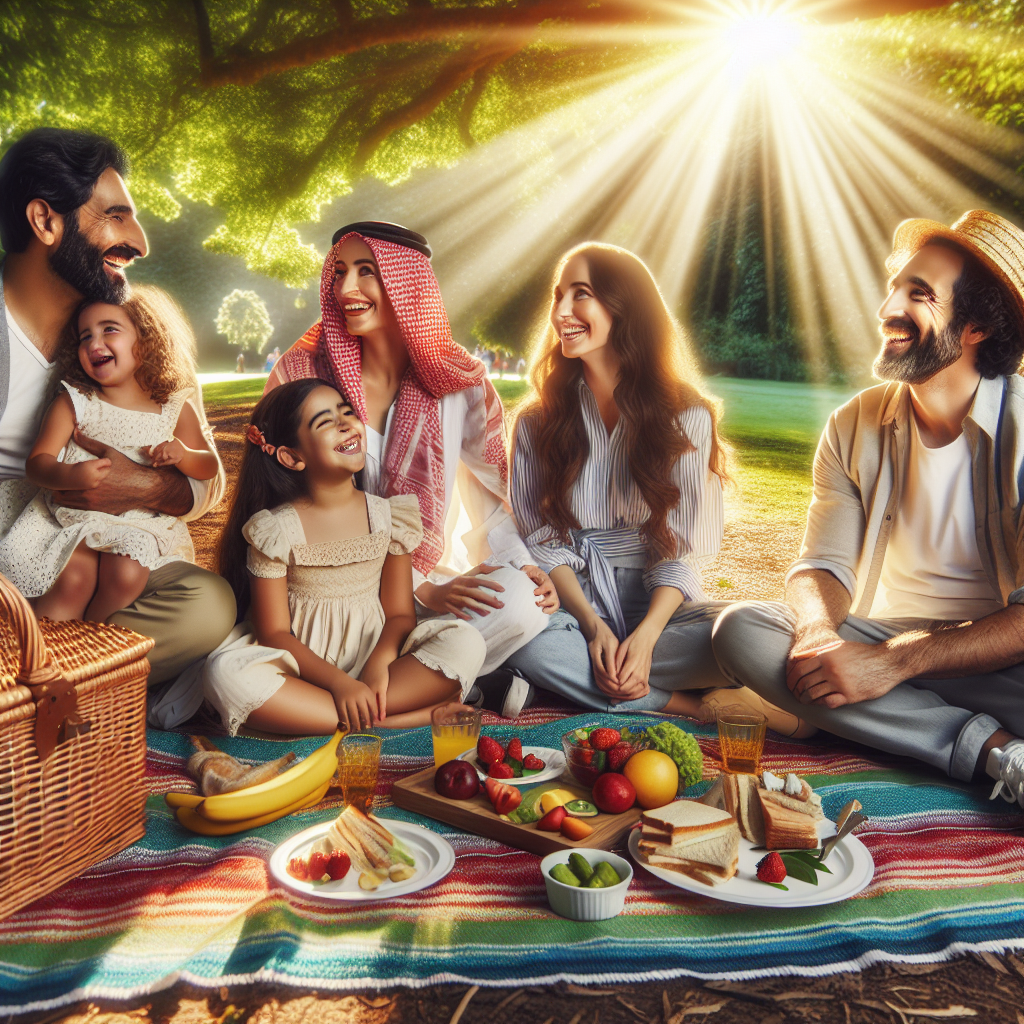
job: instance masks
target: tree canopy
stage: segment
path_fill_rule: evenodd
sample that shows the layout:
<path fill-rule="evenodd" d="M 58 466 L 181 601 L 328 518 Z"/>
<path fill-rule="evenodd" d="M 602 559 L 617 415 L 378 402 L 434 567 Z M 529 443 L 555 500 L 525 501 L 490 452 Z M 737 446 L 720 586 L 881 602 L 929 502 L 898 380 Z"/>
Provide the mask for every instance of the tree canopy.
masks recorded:
<path fill-rule="evenodd" d="M 242 257 L 250 268 L 298 288 L 317 275 L 321 257 L 294 227 L 317 219 L 321 206 L 348 192 L 362 173 L 395 184 L 423 165 L 450 165 L 470 148 L 588 91 L 595 79 L 626 72 L 672 42 L 686 20 L 707 14 L 709 0 L 654 3 L 637 0 L 326 0 L 82 0 L 8 0 L 0 9 L 0 141 L 6 142 L 38 124 L 79 126 L 109 134 L 125 147 L 134 161 L 132 190 L 141 207 L 167 220 L 176 217 L 182 198 L 216 207 L 224 219 L 204 243 L 211 251 Z M 863 16 L 928 6 L 933 0 L 848 0 L 834 10 Z"/>

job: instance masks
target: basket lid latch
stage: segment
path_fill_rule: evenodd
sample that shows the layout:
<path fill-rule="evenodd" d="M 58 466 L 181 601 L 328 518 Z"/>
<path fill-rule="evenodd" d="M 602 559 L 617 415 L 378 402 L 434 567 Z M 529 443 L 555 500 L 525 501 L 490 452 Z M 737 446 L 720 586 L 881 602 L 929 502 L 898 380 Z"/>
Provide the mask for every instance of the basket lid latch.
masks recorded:
<path fill-rule="evenodd" d="M 61 676 L 47 682 L 31 687 L 36 704 L 35 741 L 40 762 L 45 762 L 57 745 L 76 736 L 91 732 L 91 723 L 82 720 L 78 713 L 76 688 Z"/>

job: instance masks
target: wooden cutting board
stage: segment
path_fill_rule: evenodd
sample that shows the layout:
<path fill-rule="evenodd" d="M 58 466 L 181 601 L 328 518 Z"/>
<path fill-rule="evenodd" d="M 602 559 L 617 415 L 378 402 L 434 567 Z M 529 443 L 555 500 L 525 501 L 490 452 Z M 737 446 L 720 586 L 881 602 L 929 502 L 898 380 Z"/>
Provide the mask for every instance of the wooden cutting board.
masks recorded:
<path fill-rule="evenodd" d="M 541 856 L 564 850 L 582 847 L 610 850 L 625 839 L 629 830 L 641 815 L 643 809 L 636 807 L 617 815 L 601 813 L 585 820 L 594 827 L 593 834 L 575 843 L 560 834 L 538 830 L 535 823 L 520 825 L 502 819 L 494 812 L 482 786 L 478 795 L 468 800 L 456 800 L 442 797 L 434 789 L 435 768 L 431 767 L 395 782 L 390 795 L 397 806 L 455 826 L 459 828 Z M 545 788 L 562 788 L 577 794 L 581 799 L 592 800 L 589 791 L 579 785 L 556 781 L 541 784 Z"/>

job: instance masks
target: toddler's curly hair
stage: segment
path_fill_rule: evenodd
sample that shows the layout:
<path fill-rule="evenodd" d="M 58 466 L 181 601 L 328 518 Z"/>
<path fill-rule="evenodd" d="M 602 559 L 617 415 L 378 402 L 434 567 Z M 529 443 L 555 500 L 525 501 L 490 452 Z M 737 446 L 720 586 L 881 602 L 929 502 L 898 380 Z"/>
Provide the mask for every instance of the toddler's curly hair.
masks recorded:
<path fill-rule="evenodd" d="M 193 332 L 185 316 L 175 301 L 163 290 L 151 285 L 135 285 L 129 297 L 121 306 L 138 333 L 133 352 L 139 364 L 135 374 L 136 381 L 157 403 L 163 405 L 175 391 L 198 386 L 196 374 L 196 344 Z M 58 351 L 56 379 L 66 381 L 82 393 L 96 392 L 98 385 L 84 370 L 79 360 L 79 319 L 84 309 L 94 304 L 96 300 L 87 300 L 77 307 L 64 329 Z"/>

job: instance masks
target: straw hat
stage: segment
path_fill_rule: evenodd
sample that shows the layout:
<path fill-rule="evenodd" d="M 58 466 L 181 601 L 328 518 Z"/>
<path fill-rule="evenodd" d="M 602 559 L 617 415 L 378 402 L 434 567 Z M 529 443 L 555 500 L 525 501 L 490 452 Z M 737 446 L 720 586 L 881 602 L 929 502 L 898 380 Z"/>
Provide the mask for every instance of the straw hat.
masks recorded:
<path fill-rule="evenodd" d="M 947 240 L 975 256 L 997 279 L 1004 287 L 1016 310 L 1019 320 L 1024 324 L 1024 232 L 1005 218 L 984 210 L 972 210 L 965 213 L 950 227 L 929 219 L 908 219 L 899 224 L 894 234 L 893 251 L 885 264 L 890 273 L 896 272 L 922 247 L 936 240 Z"/>

